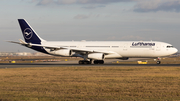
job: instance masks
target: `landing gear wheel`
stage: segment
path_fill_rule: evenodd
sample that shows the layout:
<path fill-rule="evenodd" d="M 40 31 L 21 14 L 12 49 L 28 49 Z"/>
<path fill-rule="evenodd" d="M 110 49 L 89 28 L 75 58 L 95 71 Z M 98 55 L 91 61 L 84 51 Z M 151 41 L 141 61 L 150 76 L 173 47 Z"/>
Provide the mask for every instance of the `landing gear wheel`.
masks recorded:
<path fill-rule="evenodd" d="M 94 64 L 104 64 L 104 61 L 102 60 L 94 60 Z"/>
<path fill-rule="evenodd" d="M 79 64 L 83 64 L 85 63 L 81 60 L 80 59 Z"/>
<path fill-rule="evenodd" d="M 84 61 L 84 64 L 90 64 L 90 62 L 88 61 Z"/>
<path fill-rule="evenodd" d="M 161 61 L 158 61 L 155 63 L 160 64 L 161 64 Z"/>
<path fill-rule="evenodd" d="M 91 64 L 91 62 L 86 60 L 81 60 L 80 59 L 79 64 Z"/>

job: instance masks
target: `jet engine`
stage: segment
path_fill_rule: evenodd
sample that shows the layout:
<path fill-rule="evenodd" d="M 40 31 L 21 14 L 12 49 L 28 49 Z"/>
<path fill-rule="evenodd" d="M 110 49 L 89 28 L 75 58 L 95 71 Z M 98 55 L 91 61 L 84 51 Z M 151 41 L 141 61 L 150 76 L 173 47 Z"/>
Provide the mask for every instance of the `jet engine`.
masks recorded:
<path fill-rule="evenodd" d="M 88 54 L 88 56 L 89 59 L 100 60 L 104 60 L 105 56 L 103 53 L 92 53 Z"/>
<path fill-rule="evenodd" d="M 72 56 L 72 50 L 66 49 L 59 49 L 61 50 L 54 51 L 54 55 L 67 56 Z"/>

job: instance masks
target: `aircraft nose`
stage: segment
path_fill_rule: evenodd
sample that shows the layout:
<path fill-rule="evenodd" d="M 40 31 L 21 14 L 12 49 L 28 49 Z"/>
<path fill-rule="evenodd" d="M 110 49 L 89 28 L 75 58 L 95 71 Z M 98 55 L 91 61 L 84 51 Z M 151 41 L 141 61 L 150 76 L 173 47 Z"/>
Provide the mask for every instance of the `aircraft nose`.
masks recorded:
<path fill-rule="evenodd" d="M 177 53 L 179 51 L 175 48 L 171 48 L 169 51 L 169 55 L 171 55 Z"/>
<path fill-rule="evenodd" d="M 178 51 L 179 50 L 175 48 L 174 51 L 174 53 L 177 53 Z"/>

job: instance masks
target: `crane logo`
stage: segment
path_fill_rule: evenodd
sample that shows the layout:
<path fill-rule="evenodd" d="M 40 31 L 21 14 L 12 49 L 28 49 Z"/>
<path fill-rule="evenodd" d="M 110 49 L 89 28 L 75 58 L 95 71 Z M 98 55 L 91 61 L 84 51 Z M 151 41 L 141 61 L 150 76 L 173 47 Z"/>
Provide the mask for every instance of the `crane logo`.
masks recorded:
<path fill-rule="evenodd" d="M 32 35 L 33 37 L 33 32 L 30 28 L 26 28 L 24 31 L 24 35 L 25 39 L 28 39 L 26 40 L 31 39 Z"/>

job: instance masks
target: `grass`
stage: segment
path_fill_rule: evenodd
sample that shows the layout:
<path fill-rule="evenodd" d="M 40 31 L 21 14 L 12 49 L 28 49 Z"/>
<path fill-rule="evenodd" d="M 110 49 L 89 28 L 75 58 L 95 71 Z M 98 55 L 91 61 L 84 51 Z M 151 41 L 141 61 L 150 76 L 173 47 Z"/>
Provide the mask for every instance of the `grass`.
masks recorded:
<path fill-rule="evenodd" d="M 106 101 L 119 100 L 148 100 L 152 101 L 157 100 L 155 101 L 166 100 L 172 100 L 170 101 L 180 100 L 180 67 L 51 67 L 43 68 L 37 67 L 39 68 L 14 68 L 0 69 L 0 100 L 6 101 L 25 101 L 23 100 L 32 101 L 38 101 L 75 100 L 85 101 L 88 100 L 93 100 L 97 101 L 102 100 Z"/>

